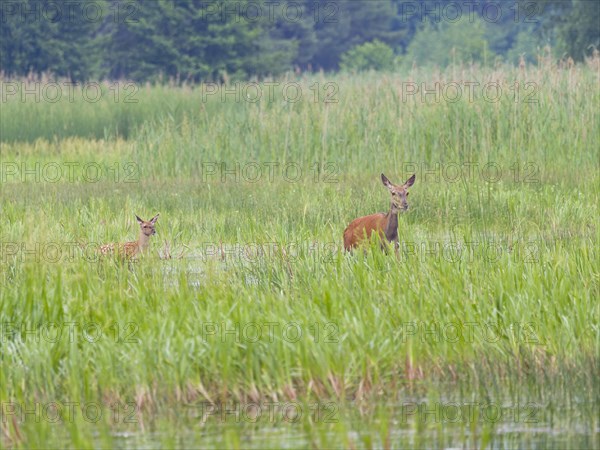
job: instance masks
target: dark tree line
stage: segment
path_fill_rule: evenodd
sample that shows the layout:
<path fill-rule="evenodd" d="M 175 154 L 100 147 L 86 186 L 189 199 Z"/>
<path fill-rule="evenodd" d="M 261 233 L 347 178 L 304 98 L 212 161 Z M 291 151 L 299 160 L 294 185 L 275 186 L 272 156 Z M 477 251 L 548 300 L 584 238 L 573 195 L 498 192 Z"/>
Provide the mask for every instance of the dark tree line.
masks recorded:
<path fill-rule="evenodd" d="M 398 55 L 403 55 L 416 35 L 426 26 L 441 27 L 458 13 L 449 0 L 423 1 L 383 0 L 0 0 L 0 70 L 7 76 L 21 76 L 30 73 L 48 72 L 75 80 L 128 78 L 138 81 L 153 80 L 159 77 L 196 81 L 274 75 L 290 70 L 338 70 L 342 55 L 359 45 L 376 40 L 387 44 Z M 600 0 L 573 0 L 557 1 L 536 0 L 532 1 L 499 2 L 479 1 L 473 13 L 486 24 L 485 35 L 493 54 L 505 55 L 533 35 L 538 42 L 549 41 L 577 60 L 581 60 L 599 45 Z M 494 5 L 501 5 L 502 17 L 494 18 Z M 463 17 L 467 12 L 466 3 L 454 2 L 463 7 Z"/>

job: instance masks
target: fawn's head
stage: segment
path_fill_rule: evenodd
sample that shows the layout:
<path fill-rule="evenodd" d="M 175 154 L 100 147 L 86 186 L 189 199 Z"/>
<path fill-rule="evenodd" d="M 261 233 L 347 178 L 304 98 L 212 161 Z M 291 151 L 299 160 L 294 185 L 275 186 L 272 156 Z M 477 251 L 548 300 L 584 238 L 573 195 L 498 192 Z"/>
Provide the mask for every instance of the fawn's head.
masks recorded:
<path fill-rule="evenodd" d="M 387 187 L 391 194 L 392 209 L 397 210 L 395 211 L 401 210 L 406 211 L 408 208 L 407 198 L 409 194 L 407 189 L 412 186 L 415 180 L 416 174 L 413 174 L 404 184 L 400 185 L 394 185 L 382 172 L 381 177 L 383 184 Z"/>
<path fill-rule="evenodd" d="M 136 218 L 141 227 L 141 231 L 144 235 L 149 236 L 150 236 L 156 233 L 155 228 L 155 224 L 160 214 L 156 214 L 150 221 L 145 221 L 140 218 L 140 217 L 136 215 Z"/>

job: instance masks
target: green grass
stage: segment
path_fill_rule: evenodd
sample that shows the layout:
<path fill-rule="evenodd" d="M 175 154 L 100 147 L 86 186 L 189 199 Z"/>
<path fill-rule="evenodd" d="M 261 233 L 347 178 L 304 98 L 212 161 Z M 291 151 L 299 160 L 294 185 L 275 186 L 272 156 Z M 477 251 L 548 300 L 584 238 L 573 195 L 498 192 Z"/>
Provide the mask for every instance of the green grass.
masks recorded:
<path fill-rule="evenodd" d="M 571 71 L 537 68 L 524 73 L 505 68 L 490 73 L 476 69 L 429 74 L 416 71 L 403 77 L 375 75 L 302 78 L 303 102 L 222 103 L 213 98 L 203 105 L 199 87 L 141 87 L 137 105 L 106 103 L 3 104 L 0 156 L 0 311 L 1 337 L 0 396 L 6 421 L 1 423 L 3 444 L 21 447 L 280 447 L 284 438 L 294 447 L 434 447 L 467 445 L 484 448 L 598 446 L 597 383 L 600 343 L 598 293 L 598 136 L 600 131 L 598 73 L 579 66 Z M 389 195 L 378 178 L 382 171 L 394 182 L 404 181 L 415 170 L 418 176 L 408 199 L 412 209 L 399 217 L 401 252 L 396 258 L 376 250 L 348 255 L 341 251 L 343 229 L 353 218 L 388 209 Z M 401 102 L 402 82 L 496 81 L 506 87 L 517 80 L 536 83 L 538 104 L 515 102 L 508 92 L 497 101 Z M 504 405 L 535 405 L 537 421 L 514 420 L 428 420 L 420 414 L 403 415 L 402 404 L 453 402 Z M 210 416 L 203 425 L 196 416 L 203 402 L 300 402 L 305 413 L 297 423 L 226 421 Z M 98 243 L 134 240 L 139 232 L 134 213 L 146 219 L 160 212 L 150 255 L 133 264 L 97 260 L 91 249 Z M 75 402 L 98 405 L 105 413 L 95 424 L 77 416 L 58 424 L 30 415 L 12 422 L 6 406 Z M 313 82 L 336 84 L 338 103 L 312 102 L 310 87 Z M 314 405 L 335 404 L 335 422 L 306 413 Z M 113 420 L 115 401 L 123 409 L 129 401 L 136 421 Z M 238 170 L 221 180 L 220 162 Z M 52 324 L 63 324 L 63 334 L 54 340 Z M 97 178 L 84 170 L 86 163 L 101 170 Z M 263 169 L 262 176 L 251 183 L 255 163 Z M 73 323 L 73 338 L 66 334 L 64 323 Z M 464 172 L 452 183 L 457 165 Z"/>

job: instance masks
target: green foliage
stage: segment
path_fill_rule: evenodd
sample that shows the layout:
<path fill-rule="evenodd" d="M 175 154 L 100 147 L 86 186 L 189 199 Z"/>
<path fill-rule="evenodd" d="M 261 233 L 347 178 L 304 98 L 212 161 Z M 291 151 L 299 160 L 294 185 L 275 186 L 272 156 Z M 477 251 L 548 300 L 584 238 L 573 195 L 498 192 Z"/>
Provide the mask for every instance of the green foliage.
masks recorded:
<path fill-rule="evenodd" d="M 541 26 L 538 32 L 544 42 L 553 48 L 555 57 L 560 58 L 571 57 L 576 61 L 581 61 L 587 56 L 591 56 L 594 48 L 600 48 L 600 2 L 593 0 L 567 0 L 563 1 L 545 0 L 534 0 L 532 3 L 541 14 L 540 18 Z"/>
<path fill-rule="evenodd" d="M 294 3 L 294 9 L 288 9 L 286 2 L 275 2 L 272 4 L 273 8 L 273 22 L 269 28 L 267 40 L 271 42 L 264 45 L 281 45 L 284 43 L 291 45 L 290 50 L 291 55 L 286 55 L 285 58 L 291 58 L 294 66 L 301 67 L 306 69 L 311 62 L 319 45 L 314 24 L 319 20 L 325 20 L 319 17 L 320 10 L 315 8 L 316 2 L 312 0 L 301 0 Z M 277 66 L 277 61 L 273 61 L 273 67 Z M 296 18 L 296 13 L 300 16 Z"/>
<path fill-rule="evenodd" d="M 355 47 L 342 55 L 341 59 L 340 68 L 346 71 L 362 71 L 371 70 L 384 71 L 393 70 L 396 66 L 395 61 L 395 57 L 393 49 L 384 43 L 378 40 L 374 40 Z"/>
<path fill-rule="evenodd" d="M 600 50 L 600 1 L 578 0 L 573 0 L 571 11 L 563 19 L 558 29 L 558 36 L 560 48 L 576 61 L 582 61 L 585 56 L 591 56 L 595 47 Z"/>
<path fill-rule="evenodd" d="M 486 38 L 486 26 L 483 20 L 476 18 L 472 20 L 466 16 L 455 22 L 443 22 L 437 25 L 426 23 L 417 33 L 409 45 L 405 59 L 407 64 L 447 66 L 454 63 L 468 63 L 473 62 L 483 64 L 493 62 L 493 56 Z"/>
<path fill-rule="evenodd" d="M 558 58 L 568 54 L 580 60 L 599 44 L 599 2 L 572 0 L 561 2 L 540 0 L 501 5 L 502 13 L 497 21 L 482 23 L 482 7 L 475 7 L 474 22 L 462 4 L 462 21 L 453 24 L 443 17 L 444 4 L 433 0 L 406 2 L 399 0 L 295 0 L 213 0 L 205 2 L 194 0 L 106 0 L 74 2 L 70 0 L 12 0 L 1 3 L 0 70 L 8 77 L 47 72 L 76 81 L 95 79 L 131 79 L 139 82 L 171 79 L 201 81 L 276 76 L 293 69 L 334 71 L 339 69 L 342 56 L 357 46 L 377 40 L 389 45 L 396 54 L 407 53 L 406 63 L 445 65 L 452 61 L 494 62 L 496 56 L 513 62 L 522 52 L 532 62 L 536 47 L 551 46 Z"/>
<path fill-rule="evenodd" d="M 516 37 L 514 44 L 506 54 L 506 61 L 511 64 L 515 65 L 519 63 L 521 56 L 529 63 L 536 63 L 538 55 L 542 53 L 542 47 L 543 49 L 542 41 L 538 35 L 532 31 L 521 31 Z"/>
<path fill-rule="evenodd" d="M 0 70 L 7 75 L 25 75 L 31 72 L 37 74 L 50 71 L 59 76 L 78 80 L 87 79 L 94 75 L 93 70 L 94 63 L 100 56 L 98 49 L 94 42 L 94 37 L 102 25 L 101 18 L 106 15 L 107 1 L 101 0 L 94 2 L 94 9 L 89 9 L 89 15 L 84 15 L 80 6 L 84 3 L 67 0 L 59 0 L 49 3 L 45 0 L 14 0 L 0 3 Z M 94 20 L 99 10 L 98 20 Z"/>
<path fill-rule="evenodd" d="M 271 72 L 280 73 L 290 67 L 292 46 L 289 42 L 273 43 L 265 33 L 265 24 L 259 20 L 255 21 L 240 19 L 240 14 L 215 13 L 208 2 L 159 0 L 155 2 L 136 3 L 130 20 L 109 23 L 106 36 L 107 52 L 103 65 L 105 69 L 101 76 L 112 79 L 125 77 L 140 80 L 156 79 L 160 75 L 165 77 L 196 81 L 203 80 L 220 80 L 226 73 L 234 78 L 247 78 L 250 74 L 265 75 Z M 223 11 L 241 9 L 250 1 L 227 0 L 219 3 L 219 8 Z M 132 54 L 129 45 L 124 46 L 123 42 L 128 43 L 137 50 Z"/>
<path fill-rule="evenodd" d="M 392 44 L 400 34 L 392 30 L 392 19 L 394 15 L 394 9 L 390 0 L 379 0 L 365 1 L 343 0 L 332 2 L 325 0 L 319 0 L 322 12 L 322 19 L 316 22 L 315 25 L 319 46 L 314 56 L 313 63 L 315 67 L 329 70 L 338 69 L 341 55 L 357 45 L 376 39 Z"/>
<path fill-rule="evenodd" d="M 329 81 L 338 85 L 337 103 L 315 102 L 311 94 L 298 102 L 223 103 L 217 96 L 203 104 L 199 87 L 144 86 L 128 111 L 115 102 L 3 103 L 2 118 L 11 117 L 9 135 L 28 127 L 30 142 L 1 142 L 0 227 L 0 400 L 7 418 L 0 437 L 2 448 L 281 448 L 284 438 L 288 447 L 335 448 L 502 448 L 597 448 L 598 297 L 599 131 L 597 72 L 583 65 L 571 71 L 530 69 L 527 78 L 539 87 L 533 104 L 514 99 L 509 88 L 522 78 L 518 69 L 471 69 L 473 80 L 499 79 L 505 94 L 493 104 L 477 96 L 453 102 L 401 101 L 398 78 L 374 73 L 301 78 L 303 92 Z M 378 175 L 383 171 L 396 183 L 417 172 L 409 201 L 412 209 L 399 217 L 401 252 L 397 258 L 376 248 L 348 255 L 340 251 L 343 230 L 352 219 L 389 208 L 389 196 Z M 333 423 L 318 420 L 306 406 L 298 423 L 271 424 L 266 407 L 259 422 L 201 416 L 201 403 L 241 404 L 269 402 L 334 403 L 339 411 Z M 129 265 L 94 259 L 95 244 L 134 239 L 139 230 L 134 213 L 146 218 L 161 213 L 148 255 Z M 535 405 L 539 415 L 528 410 L 487 420 L 465 414 L 461 420 L 432 420 L 436 402 L 451 405 Z M 35 414 L 35 404 L 92 403 L 104 413 L 98 423 L 82 419 L 81 408 L 75 406 L 76 419 L 51 422 L 52 410 Z M 98 139 L 71 137 L 118 124 L 129 113 L 141 124 L 124 139 L 101 135 Z M 450 69 L 439 74 L 415 68 L 411 79 L 430 86 L 438 80 L 459 81 Z M 427 418 L 392 409 L 408 401 L 427 406 Z M 292 162 L 303 171 L 293 183 L 285 177 L 284 167 Z M 21 416 L 6 414 L 8 401 L 28 406 Z M 263 167 L 261 179 L 249 183 L 248 164 Z M 303 334 L 292 342 L 293 331 L 292 323 L 300 325 Z M 114 404 L 127 407 L 115 421 Z M 52 138 L 53 128 L 65 134 Z M 263 333 L 254 340 L 257 324 Z"/>

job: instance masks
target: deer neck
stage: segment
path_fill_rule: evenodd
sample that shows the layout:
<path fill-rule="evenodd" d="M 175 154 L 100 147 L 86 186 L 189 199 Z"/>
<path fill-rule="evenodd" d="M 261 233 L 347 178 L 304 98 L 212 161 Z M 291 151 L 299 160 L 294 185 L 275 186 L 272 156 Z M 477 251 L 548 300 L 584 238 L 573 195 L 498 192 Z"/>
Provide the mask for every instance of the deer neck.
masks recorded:
<path fill-rule="evenodd" d="M 386 216 L 386 225 L 384 231 L 387 240 L 392 241 L 396 240 L 398 236 L 398 210 L 392 203 L 390 210 Z"/>
<path fill-rule="evenodd" d="M 140 233 L 138 241 L 138 246 L 140 251 L 144 250 L 148 245 L 149 243 L 150 236 L 148 236 L 141 231 L 140 232 Z"/>

